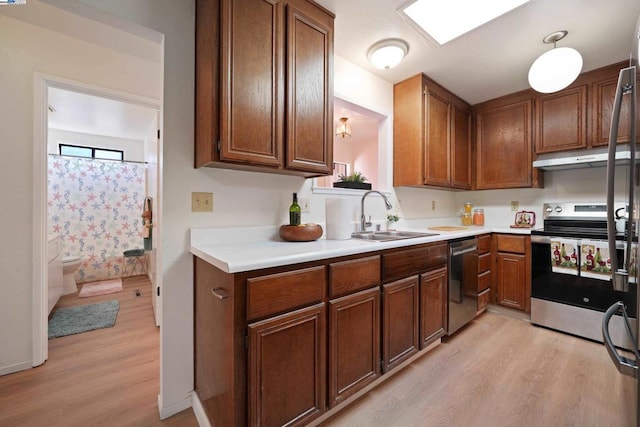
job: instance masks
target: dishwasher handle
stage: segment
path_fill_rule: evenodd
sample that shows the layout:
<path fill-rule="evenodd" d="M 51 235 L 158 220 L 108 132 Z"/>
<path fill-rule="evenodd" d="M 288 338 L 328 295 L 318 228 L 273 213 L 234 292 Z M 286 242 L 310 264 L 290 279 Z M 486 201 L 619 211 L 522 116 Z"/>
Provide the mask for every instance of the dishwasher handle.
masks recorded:
<path fill-rule="evenodd" d="M 451 250 L 451 255 L 454 256 L 462 255 L 463 254 L 472 252 L 477 251 L 477 247 L 475 246 L 471 246 L 473 247 L 469 247 L 459 250 L 455 250 L 453 247 Z"/>

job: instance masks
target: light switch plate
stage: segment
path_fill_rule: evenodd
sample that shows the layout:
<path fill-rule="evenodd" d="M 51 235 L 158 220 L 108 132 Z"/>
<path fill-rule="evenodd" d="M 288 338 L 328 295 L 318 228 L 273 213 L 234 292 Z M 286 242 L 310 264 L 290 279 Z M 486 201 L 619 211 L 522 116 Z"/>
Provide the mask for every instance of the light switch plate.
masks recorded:
<path fill-rule="evenodd" d="M 301 209 L 301 213 L 309 213 L 310 211 L 310 199 L 308 198 L 301 197 L 299 198 L 298 199 L 298 203 Z"/>
<path fill-rule="evenodd" d="M 519 202 L 517 201 L 511 201 L 511 211 L 518 211 L 519 207 Z"/>
<path fill-rule="evenodd" d="M 213 212 L 213 193 L 207 192 L 192 192 L 192 212 Z"/>

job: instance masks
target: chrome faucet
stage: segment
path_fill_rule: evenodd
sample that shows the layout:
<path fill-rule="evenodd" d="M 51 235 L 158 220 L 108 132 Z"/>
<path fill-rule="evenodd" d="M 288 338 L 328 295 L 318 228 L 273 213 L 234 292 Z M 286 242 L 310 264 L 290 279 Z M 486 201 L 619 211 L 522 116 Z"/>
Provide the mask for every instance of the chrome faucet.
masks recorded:
<path fill-rule="evenodd" d="M 360 232 L 366 232 L 366 227 L 373 225 L 370 221 L 366 221 L 364 210 L 364 203 L 366 196 L 372 193 L 376 193 L 380 195 L 383 199 L 385 203 L 387 211 L 393 207 L 385 195 L 379 191 L 375 190 L 371 190 L 364 193 L 361 200 L 361 207 L 360 228 Z"/>

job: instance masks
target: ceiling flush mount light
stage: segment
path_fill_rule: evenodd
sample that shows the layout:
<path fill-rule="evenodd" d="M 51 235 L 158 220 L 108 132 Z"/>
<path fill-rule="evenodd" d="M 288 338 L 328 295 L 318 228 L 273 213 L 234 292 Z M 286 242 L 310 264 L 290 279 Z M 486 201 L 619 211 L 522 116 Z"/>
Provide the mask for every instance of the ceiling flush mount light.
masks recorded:
<path fill-rule="evenodd" d="M 398 9 L 398 13 L 435 46 L 439 47 L 452 40 L 479 27 L 484 24 L 526 3 L 531 0 L 493 0 L 489 1 L 467 0 L 449 0 L 445 1 L 431 0 L 415 0 L 409 2 Z"/>
<path fill-rule="evenodd" d="M 401 39 L 391 38 L 379 41 L 370 47 L 367 54 L 368 58 L 376 68 L 383 69 L 390 69 L 399 64 L 409 51 L 409 46 L 407 42 Z"/>
<path fill-rule="evenodd" d="M 340 120 L 339 118 L 340 122 L 337 126 L 336 129 L 336 134 L 337 136 L 341 136 L 343 138 L 346 136 L 351 136 L 351 131 L 350 127 L 347 123 L 348 119 L 347 117 L 341 117 Z"/>
<path fill-rule="evenodd" d="M 572 48 L 566 47 L 557 48 L 555 44 L 569 33 L 563 30 L 552 33 L 544 38 L 543 42 L 548 44 L 553 43 L 554 48 L 544 53 L 537 58 L 531 66 L 528 75 L 529 84 L 535 90 L 542 93 L 552 93 L 563 89 L 571 84 L 578 76 L 582 69 L 583 62 L 582 57 L 578 51 Z"/>

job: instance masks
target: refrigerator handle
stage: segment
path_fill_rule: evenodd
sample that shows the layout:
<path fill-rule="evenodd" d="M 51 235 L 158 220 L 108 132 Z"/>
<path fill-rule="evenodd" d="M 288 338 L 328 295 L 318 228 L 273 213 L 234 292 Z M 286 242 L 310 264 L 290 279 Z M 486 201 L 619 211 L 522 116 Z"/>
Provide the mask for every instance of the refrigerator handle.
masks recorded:
<path fill-rule="evenodd" d="M 622 311 L 626 331 L 630 338 L 633 344 L 636 357 L 638 352 L 636 341 L 630 328 L 628 322 L 629 320 L 623 303 L 619 301 L 608 308 L 603 317 L 602 328 L 604 343 L 609 355 L 617 369 L 620 373 L 631 377 L 638 378 L 638 365 L 636 360 L 630 359 L 620 355 L 617 351 L 612 342 L 609 331 L 609 324 L 612 317 L 620 310 Z"/>
<path fill-rule="evenodd" d="M 624 263 L 621 269 L 618 268 L 618 259 L 616 249 L 616 236 L 614 203 L 615 193 L 615 179 L 616 153 L 620 113 L 624 94 L 631 94 L 630 110 L 631 118 L 635 117 L 635 67 L 630 67 L 621 70 L 619 76 L 615 97 L 609 139 L 606 188 L 607 192 L 607 234 L 609 246 L 609 253 L 612 269 L 611 277 L 614 290 L 628 292 L 629 288 L 629 268 L 633 235 L 632 230 L 634 220 L 633 214 L 635 183 L 635 120 L 631 119 L 631 129 L 629 145 L 630 152 L 629 179 L 629 194 L 627 202 L 629 209 L 627 244 Z"/>

